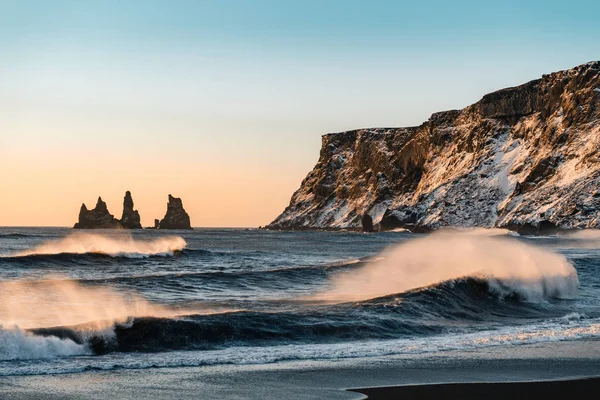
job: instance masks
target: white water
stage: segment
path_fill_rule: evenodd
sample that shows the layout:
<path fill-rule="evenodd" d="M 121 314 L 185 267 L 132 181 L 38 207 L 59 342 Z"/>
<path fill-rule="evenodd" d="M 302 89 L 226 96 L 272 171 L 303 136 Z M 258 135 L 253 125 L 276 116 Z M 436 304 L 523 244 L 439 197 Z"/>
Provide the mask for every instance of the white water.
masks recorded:
<path fill-rule="evenodd" d="M 0 324 L 0 361 L 39 359 L 91 354 L 87 346 L 78 344 L 69 339 L 60 339 L 56 337 L 49 337 L 37 336 L 15 327 L 8 329 L 4 329 Z"/>
<path fill-rule="evenodd" d="M 94 253 L 114 256 L 145 257 L 153 255 L 171 255 L 176 251 L 183 250 L 187 245 L 185 240 L 178 236 L 168 236 L 150 240 L 136 240 L 130 235 L 125 234 L 111 235 L 106 235 L 94 233 L 73 233 L 62 239 L 49 241 L 36 246 L 31 249 L 26 250 L 10 255 L 16 257 L 36 255 L 50 255 L 66 253 L 77 254 Z"/>
<path fill-rule="evenodd" d="M 576 270 L 564 256 L 508 238 L 502 238 L 477 234 L 451 232 L 442 232 L 401 244 L 384 252 L 381 259 L 372 262 L 360 269 L 335 275 L 329 289 L 313 297 L 320 300 L 343 301 L 359 301 L 403 292 L 465 277 L 472 277 L 488 280 L 491 288 L 501 292 L 507 290 L 518 294 L 528 301 L 540 301 L 550 298 L 575 298 L 578 291 L 578 279 Z"/>

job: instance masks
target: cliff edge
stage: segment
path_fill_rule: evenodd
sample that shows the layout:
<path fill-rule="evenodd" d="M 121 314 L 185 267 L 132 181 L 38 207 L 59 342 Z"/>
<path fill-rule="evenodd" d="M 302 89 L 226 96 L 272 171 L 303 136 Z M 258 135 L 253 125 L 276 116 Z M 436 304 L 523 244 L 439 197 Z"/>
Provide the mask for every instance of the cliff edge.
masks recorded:
<path fill-rule="evenodd" d="M 600 62 L 591 62 L 568 70 L 553 73 L 522 85 L 487 94 L 478 102 L 463 109 L 436 113 L 419 127 L 363 129 L 323 135 L 319 161 L 292 196 L 289 206 L 266 228 L 275 229 L 362 229 L 362 221 L 371 221 L 377 230 L 406 228 L 416 231 L 427 231 L 446 226 L 465 227 L 501 227 L 525 233 L 540 233 L 559 229 L 600 228 Z"/>

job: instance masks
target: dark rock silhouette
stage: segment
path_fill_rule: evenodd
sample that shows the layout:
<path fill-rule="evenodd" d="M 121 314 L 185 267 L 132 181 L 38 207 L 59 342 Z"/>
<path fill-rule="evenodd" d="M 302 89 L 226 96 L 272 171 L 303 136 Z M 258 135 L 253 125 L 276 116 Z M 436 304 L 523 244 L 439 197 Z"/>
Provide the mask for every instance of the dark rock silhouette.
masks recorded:
<path fill-rule="evenodd" d="M 122 227 L 119 220 L 109 213 L 106 203 L 99 197 L 96 205 L 94 209 L 88 210 L 84 203 L 82 204 L 79 215 L 79 221 L 74 226 L 75 229 L 117 229 Z"/>
<path fill-rule="evenodd" d="M 176 198 L 169 194 L 168 198 L 167 211 L 165 217 L 160 221 L 159 225 L 159 229 L 192 229 L 189 216 L 183 207 L 181 198 Z"/>
<path fill-rule="evenodd" d="M 123 207 L 123 212 L 122 217 L 120 221 L 122 227 L 129 229 L 140 229 L 142 228 L 140 220 L 140 216 L 137 210 L 134 210 L 134 203 L 130 191 L 127 191 L 124 198 Z"/>
<path fill-rule="evenodd" d="M 365 232 L 374 232 L 374 229 L 372 217 L 367 213 L 364 213 L 361 220 L 362 227 L 362 231 Z"/>
<path fill-rule="evenodd" d="M 397 210 L 393 210 L 387 209 L 384 213 L 381 219 L 379 226 L 381 231 L 392 230 L 398 228 L 403 228 L 410 229 L 414 230 L 414 227 L 417 222 L 419 218 L 418 212 L 415 210 L 409 207 Z"/>

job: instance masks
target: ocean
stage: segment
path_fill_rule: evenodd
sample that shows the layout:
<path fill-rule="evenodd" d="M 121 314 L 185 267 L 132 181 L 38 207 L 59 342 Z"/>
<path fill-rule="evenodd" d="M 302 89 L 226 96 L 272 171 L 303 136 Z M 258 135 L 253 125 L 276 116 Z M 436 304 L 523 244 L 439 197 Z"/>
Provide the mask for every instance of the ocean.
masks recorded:
<path fill-rule="evenodd" d="M 600 338 L 600 232 L 590 231 L 548 237 L 520 237 L 502 230 L 446 231 L 429 235 L 400 232 L 373 233 L 314 231 L 273 231 L 250 229 L 195 229 L 191 231 L 109 231 L 76 231 L 64 228 L 0 228 L 0 377 L 39 376 L 144 370 L 171 372 L 180 368 L 213 366 L 225 371 L 243 366 L 274 366 L 298 362 L 342 361 L 349 363 L 376 358 L 436 356 L 448 352 L 494 351 L 563 342 L 575 347 Z"/>

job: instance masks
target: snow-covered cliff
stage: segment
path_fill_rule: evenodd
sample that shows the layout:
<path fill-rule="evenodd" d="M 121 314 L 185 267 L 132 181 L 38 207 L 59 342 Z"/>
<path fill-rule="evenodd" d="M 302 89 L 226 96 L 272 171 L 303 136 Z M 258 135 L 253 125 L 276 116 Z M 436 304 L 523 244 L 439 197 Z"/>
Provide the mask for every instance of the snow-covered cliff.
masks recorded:
<path fill-rule="evenodd" d="M 533 233 L 560 228 L 600 228 L 600 62 L 592 62 L 568 70 L 545 75 L 541 79 L 486 95 L 478 102 L 464 109 L 435 113 L 419 127 L 364 129 L 323 135 L 320 160 L 293 195 L 289 207 L 267 227 L 272 229 L 361 228 L 361 216 L 367 212 L 380 230 L 403 227 L 418 231 L 425 231 L 445 226 L 468 227 L 500 227 L 527 233 Z"/>

